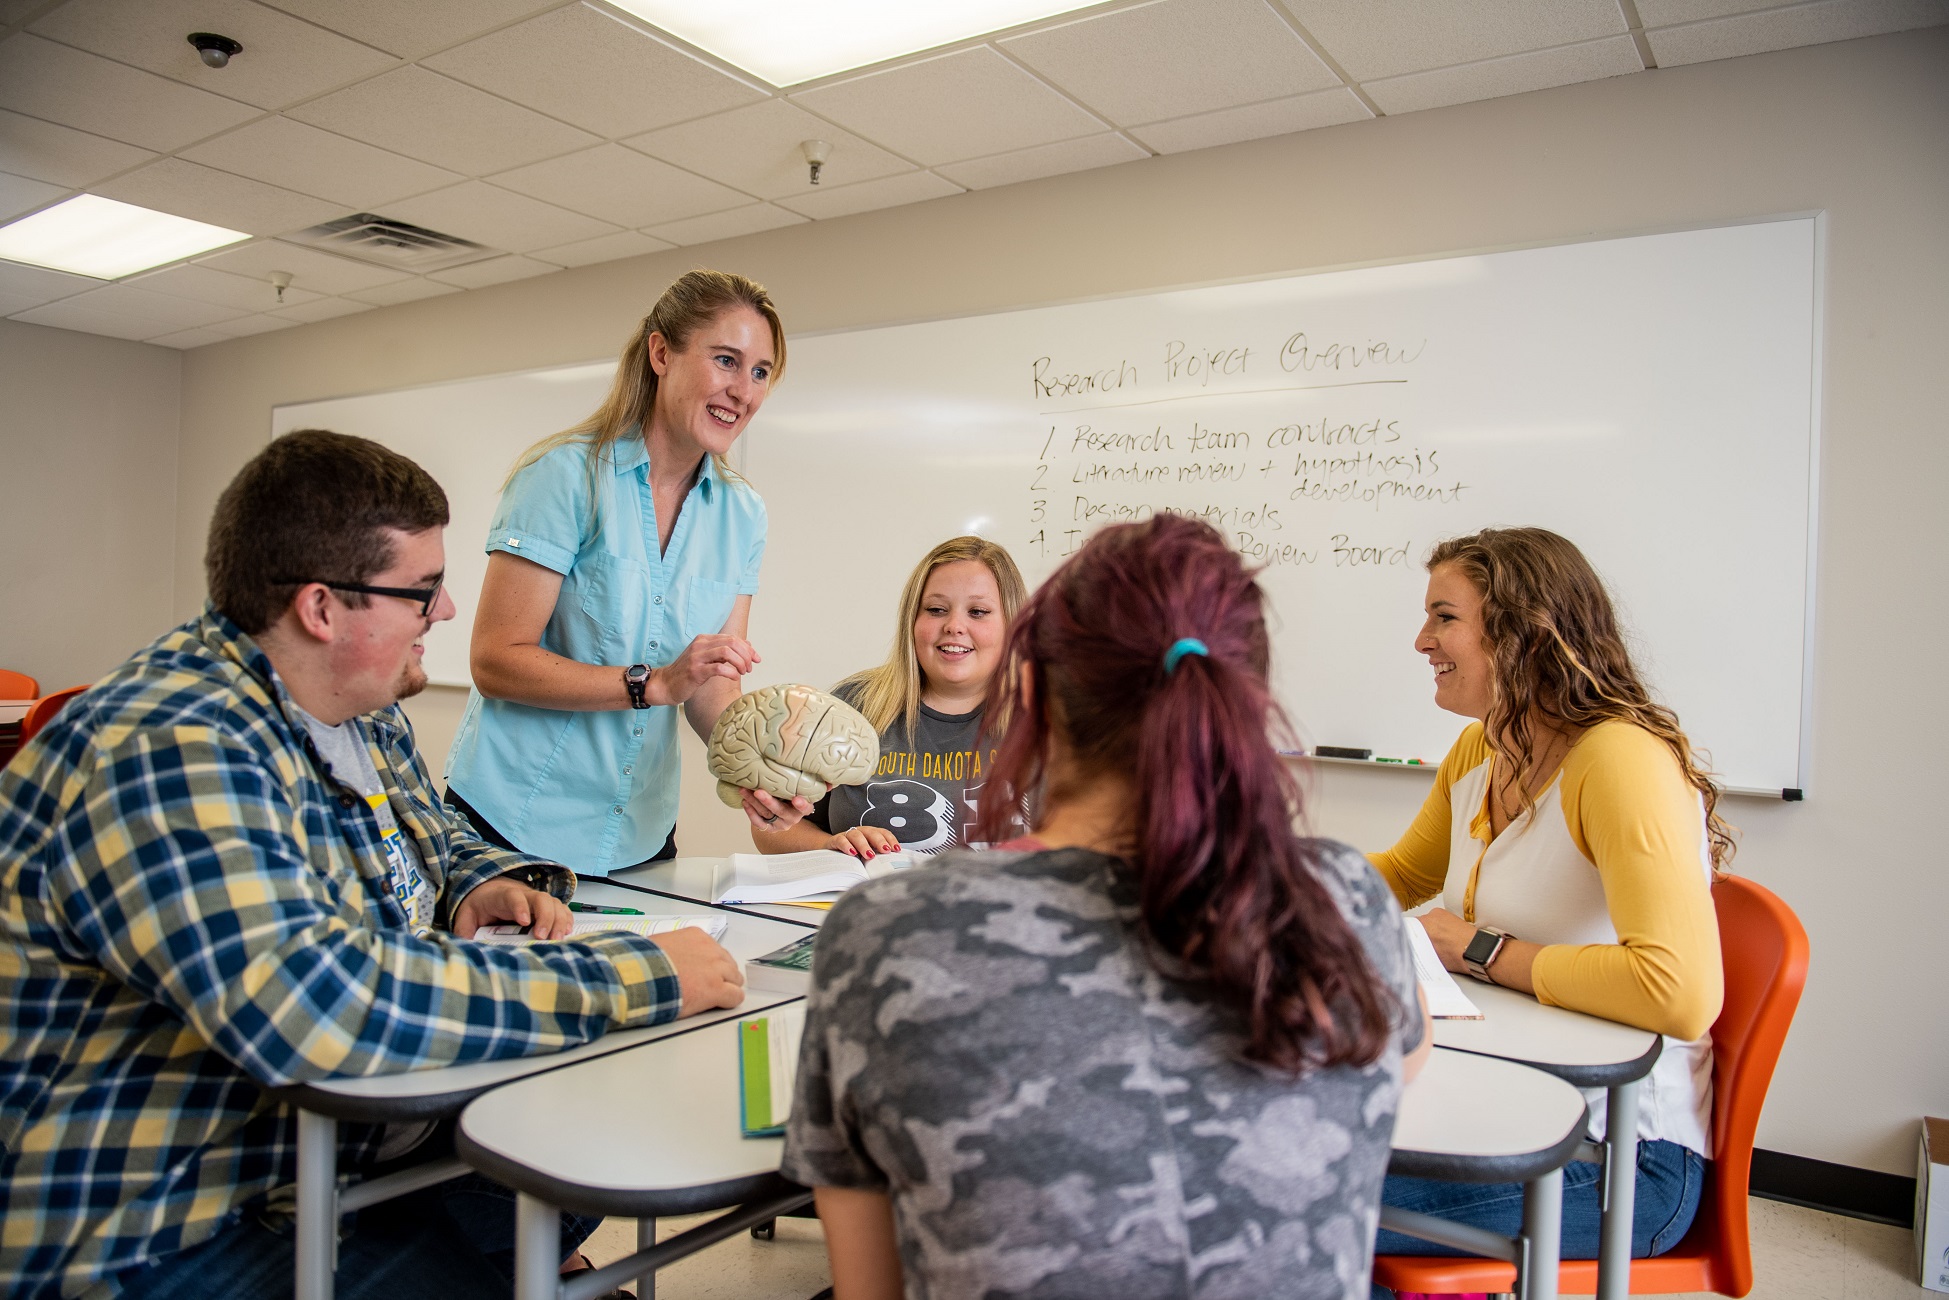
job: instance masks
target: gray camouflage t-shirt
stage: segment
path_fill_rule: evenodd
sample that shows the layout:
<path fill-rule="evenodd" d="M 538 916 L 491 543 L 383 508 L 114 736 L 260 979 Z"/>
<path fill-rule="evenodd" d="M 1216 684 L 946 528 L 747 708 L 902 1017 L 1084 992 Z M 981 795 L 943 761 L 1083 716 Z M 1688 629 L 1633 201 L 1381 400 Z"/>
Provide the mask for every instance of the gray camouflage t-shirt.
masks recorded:
<path fill-rule="evenodd" d="M 1403 1010 L 1383 1057 L 1370 1067 L 1313 1070 L 1299 1080 L 1239 1061 L 1243 1018 L 1197 986 L 1162 976 L 1143 952 L 1134 888 L 1116 859 L 1084 850 L 948 854 L 934 864 L 870 882 L 846 894 L 821 930 L 783 1172 L 801 1184 L 887 1191 L 893 1202 L 907 1296 L 916 1300 L 1228 1298 L 1366 1297 L 1380 1193 L 1401 1086 L 1401 1057 L 1421 1040 L 1419 1011 Z M 1401 1008 L 1417 1007 L 1412 967 L 1394 897 L 1361 855 L 1340 843 L 1315 840 L 1323 878 Z"/>

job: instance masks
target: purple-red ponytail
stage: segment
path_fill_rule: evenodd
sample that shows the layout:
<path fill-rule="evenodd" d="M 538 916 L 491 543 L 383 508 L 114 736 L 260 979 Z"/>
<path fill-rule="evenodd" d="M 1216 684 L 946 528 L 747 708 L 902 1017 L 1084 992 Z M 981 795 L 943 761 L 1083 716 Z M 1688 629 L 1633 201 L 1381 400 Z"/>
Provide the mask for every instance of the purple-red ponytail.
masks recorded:
<path fill-rule="evenodd" d="M 991 680 L 989 715 L 1006 703 L 1012 720 L 1000 743 L 981 808 L 982 839 L 1008 839 L 1010 815 L 1046 778 L 1053 708 L 1082 775 L 1119 772 L 1131 779 L 1139 813 L 1131 855 L 1147 937 L 1177 972 L 1205 981 L 1246 1016 L 1245 1058 L 1297 1074 L 1312 1066 L 1372 1063 L 1383 1051 L 1393 1011 L 1354 934 L 1318 875 L 1308 844 L 1294 834 L 1300 791 L 1274 744 L 1273 731 L 1291 731 L 1268 686 L 1269 645 L 1260 587 L 1211 526 L 1182 516 L 1165 515 L 1100 531 L 1032 596 L 1012 625 L 1003 664 Z M 1203 652 L 1184 653 L 1167 673 L 1166 656 L 1184 637 L 1203 642 Z"/>

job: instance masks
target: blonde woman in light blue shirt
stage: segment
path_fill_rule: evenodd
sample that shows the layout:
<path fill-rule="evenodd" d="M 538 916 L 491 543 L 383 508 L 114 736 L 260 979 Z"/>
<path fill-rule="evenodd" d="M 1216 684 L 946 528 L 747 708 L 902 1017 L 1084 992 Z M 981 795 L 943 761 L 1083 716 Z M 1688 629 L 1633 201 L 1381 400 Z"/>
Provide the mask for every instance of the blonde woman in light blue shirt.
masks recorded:
<path fill-rule="evenodd" d="M 475 685 L 449 757 L 447 798 L 488 838 L 597 876 L 672 854 L 679 787 L 677 712 L 705 737 L 760 656 L 745 638 L 766 537 L 764 503 L 723 459 L 784 370 L 785 338 L 776 309 L 762 287 L 741 276 L 698 269 L 674 282 L 626 343 L 609 398 L 586 422 L 541 442 L 516 465 L 486 539 L 490 557 L 473 628 L 470 664 Z M 755 827 L 772 831 L 795 824 L 811 805 L 747 791 L 744 806 Z"/>

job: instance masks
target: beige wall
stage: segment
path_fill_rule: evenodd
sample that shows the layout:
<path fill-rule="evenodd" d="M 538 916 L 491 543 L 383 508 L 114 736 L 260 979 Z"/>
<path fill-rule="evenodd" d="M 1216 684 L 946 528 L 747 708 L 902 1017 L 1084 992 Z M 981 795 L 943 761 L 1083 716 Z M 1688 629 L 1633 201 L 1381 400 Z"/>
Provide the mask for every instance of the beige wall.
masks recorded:
<path fill-rule="evenodd" d="M 38 677 L 44 691 L 95 680 L 167 626 L 171 614 L 177 520 L 176 481 L 181 354 L 171 349 L 0 319 L 0 556 L 0 665 Z"/>
<path fill-rule="evenodd" d="M 1663 71 L 1159 159 L 569 272 L 198 349 L 185 360 L 181 504 L 176 523 L 176 607 L 194 607 L 203 523 L 225 478 L 266 439 L 271 404 L 605 356 L 671 276 L 699 262 L 738 269 L 767 282 L 798 332 L 943 316 L 1237 277 L 1820 211 L 1829 214 L 1824 423 L 1812 797 L 1801 806 L 1736 799 L 1728 811 L 1747 833 L 1738 868 L 1786 896 L 1813 933 L 1815 972 L 1760 1131 L 1763 1146 L 1895 1172 L 1911 1171 L 1918 1114 L 1949 1114 L 1949 1055 L 1940 931 L 1949 900 L 1936 831 L 1939 775 L 1926 760 L 1949 730 L 1937 661 L 1949 639 L 1949 609 L 1939 597 L 1949 526 L 1938 485 L 1949 480 L 1949 310 L 1949 34 L 1937 30 Z M 1391 840 L 1418 804 L 1422 779 L 1402 774 L 1334 771 L 1320 776 L 1315 814 L 1324 829 L 1369 846 Z M 437 764 L 456 711 L 453 693 L 438 692 L 415 705 Z M 682 828 L 688 850 L 720 848 L 727 832 L 690 799 Z"/>

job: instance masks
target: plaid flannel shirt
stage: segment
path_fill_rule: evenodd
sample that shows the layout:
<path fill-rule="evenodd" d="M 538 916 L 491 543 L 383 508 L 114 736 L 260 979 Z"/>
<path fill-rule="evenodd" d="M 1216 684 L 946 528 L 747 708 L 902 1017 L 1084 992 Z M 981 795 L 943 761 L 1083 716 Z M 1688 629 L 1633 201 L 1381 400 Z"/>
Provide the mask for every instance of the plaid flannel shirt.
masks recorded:
<path fill-rule="evenodd" d="M 650 941 L 620 933 L 584 943 L 496 947 L 414 932 L 391 890 L 375 812 L 330 778 L 263 651 L 220 614 L 211 611 L 162 637 L 68 706 L 0 775 L 0 1294 L 79 1295 L 127 1269 L 205 1241 L 295 1178 L 295 1115 L 264 1088 L 554 1051 L 622 1026 L 674 1019 L 681 999 L 673 967 Z M 439 897 L 442 926 L 472 887 L 536 860 L 486 845 L 440 803 L 397 705 L 357 719 L 402 832 L 414 840 Z M 376 1151 L 378 1129 L 347 1124 L 341 1160 L 355 1166 Z M 542 863 L 557 898 L 575 887 L 568 869 Z"/>

